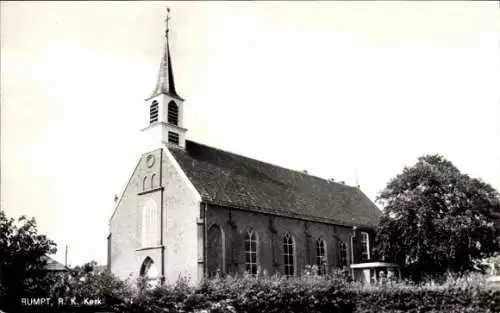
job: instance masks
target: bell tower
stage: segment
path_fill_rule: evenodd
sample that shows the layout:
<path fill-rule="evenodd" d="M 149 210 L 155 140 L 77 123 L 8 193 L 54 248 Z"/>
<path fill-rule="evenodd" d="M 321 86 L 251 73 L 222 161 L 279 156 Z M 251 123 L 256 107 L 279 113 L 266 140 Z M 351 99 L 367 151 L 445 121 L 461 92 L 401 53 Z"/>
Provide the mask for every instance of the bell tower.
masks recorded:
<path fill-rule="evenodd" d="M 161 60 L 155 89 L 152 93 L 146 100 L 147 108 L 149 113 L 147 117 L 147 126 L 141 130 L 143 134 L 143 141 L 145 145 L 145 151 L 151 151 L 162 147 L 164 143 L 171 147 L 183 149 L 185 146 L 185 135 L 187 130 L 184 126 L 183 120 L 184 106 L 184 99 L 179 96 L 175 88 L 172 61 L 169 46 L 169 31 L 170 9 L 167 7 L 166 27 L 163 54 Z"/>

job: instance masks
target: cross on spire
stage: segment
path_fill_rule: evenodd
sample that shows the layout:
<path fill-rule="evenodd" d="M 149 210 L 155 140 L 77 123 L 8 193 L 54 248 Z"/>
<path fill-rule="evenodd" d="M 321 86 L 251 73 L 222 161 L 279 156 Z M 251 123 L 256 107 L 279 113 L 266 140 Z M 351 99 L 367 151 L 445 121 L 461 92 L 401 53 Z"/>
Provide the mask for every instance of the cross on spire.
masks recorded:
<path fill-rule="evenodd" d="M 165 21 L 166 27 L 165 35 L 168 39 L 169 28 L 170 12 L 170 8 L 168 7 L 166 7 L 166 17 Z"/>
<path fill-rule="evenodd" d="M 177 93 L 175 89 L 174 78 L 172 63 L 169 47 L 169 32 L 170 8 L 167 6 L 166 11 L 165 27 L 166 25 L 165 33 L 164 48 L 159 70 L 158 74 L 157 83 L 153 92 L 148 100 L 160 94 L 165 94 L 182 101 L 183 100 Z"/>

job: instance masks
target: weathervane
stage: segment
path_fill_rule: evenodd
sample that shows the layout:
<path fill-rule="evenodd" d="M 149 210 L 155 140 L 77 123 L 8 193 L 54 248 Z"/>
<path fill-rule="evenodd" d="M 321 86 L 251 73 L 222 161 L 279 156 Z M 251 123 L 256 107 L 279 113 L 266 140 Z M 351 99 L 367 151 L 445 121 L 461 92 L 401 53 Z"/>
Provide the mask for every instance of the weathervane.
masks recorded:
<path fill-rule="evenodd" d="M 168 37 L 169 29 L 170 12 L 170 8 L 168 7 L 166 7 L 166 12 L 167 12 L 165 21 L 166 25 L 166 29 L 165 33 L 166 37 Z"/>

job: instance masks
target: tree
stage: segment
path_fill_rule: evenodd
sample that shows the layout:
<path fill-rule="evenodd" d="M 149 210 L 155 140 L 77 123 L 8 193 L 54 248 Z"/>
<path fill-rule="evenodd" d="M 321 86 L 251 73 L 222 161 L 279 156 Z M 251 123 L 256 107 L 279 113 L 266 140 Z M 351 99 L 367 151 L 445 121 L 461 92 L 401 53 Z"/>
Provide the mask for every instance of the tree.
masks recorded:
<path fill-rule="evenodd" d="M 476 260 L 491 255 L 499 249 L 500 197 L 498 191 L 485 183 L 462 173 L 449 161 L 439 155 L 427 155 L 419 158 L 414 167 L 404 168 L 403 172 L 391 180 L 376 200 L 384 206 L 384 213 L 380 221 L 375 242 L 375 250 L 377 255 L 409 267 L 417 272 L 432 274 L 441 274 L 447 271 L 462 272 L 473 268 Z"/>
<path fill-rule="evenodd" d="M 92 299 L 107 298 L 106 303 L 116 301 L 120 302 L 127 298 L 131 298 L 133 290 L 130 286 L 130 282 L 122 280 L 106 270 L 102 271 L 97 270 L 97 261 L 91 261 L 79 266 L 73 267 L 64 272 L 53 273 L 49 274 L 50 280 L 49 296 L 53 298 L 76 298 L 78 303 L 84 298 Z"/>
<path fill-rule="evenodd" d="M 43 293 L 46 286 L 44 285 L 46 272 L 44 268 L 46 261 L 43 257 L 47 254 L 51 254 L 56 252 L 56 245 L 44 235 L 38 233 L 35 218 L 29 219 L 25 216 L 18 218 L 17 222 L 12 218 L 8 218 L 4 211 L 0 209 L 0 303 L 7 303 L 1 300 L 18 300 L 20 296 L 32 296 Z"/>

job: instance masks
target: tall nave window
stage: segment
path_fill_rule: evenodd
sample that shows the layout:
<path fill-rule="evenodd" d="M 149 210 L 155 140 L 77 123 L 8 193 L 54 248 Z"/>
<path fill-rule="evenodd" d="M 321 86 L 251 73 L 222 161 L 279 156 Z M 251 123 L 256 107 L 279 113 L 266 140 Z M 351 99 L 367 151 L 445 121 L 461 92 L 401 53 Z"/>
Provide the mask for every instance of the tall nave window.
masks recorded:
<path fill-rule="evenodd" d="M 326 274 L 327 265 L 326 246 L 326 241 L 320 238 L 316 241 L 316 264 L 318 268 L 318 275 L 322 275 Z"/>
<path fill-rule="evenodd" d="M 245 260 L 246 272 L 252 275 L 256 275 L 257 273 L 257 238 L 255 232 L 251 231 L 248 231 L 245 235 L 244 241 L 245 243 Z"/>
<path fill-rule="evenodd" d="M 342 268 L 346 266 L 347 266 L 347 245 L 344 241 L 340 241 L 339 244 L 339 267 Z"/>
<path fill-rule="evenodd" d="M 361 236 L 362 252 L 362 261 L 366 261 L 370 259 L 370 249 L 369 238 L 369 234 L 365 232 L 361 232 Z"/>
<path fill-rule="evenodd" d="M 294 261 L 294 252 L 295 254 L 294 247 L 294 242 L 292 237 L 288 234 L 284 237 L 283 241 L 284 257 L 284 271 L 285 275 L 289 276 L 293 276 L 295 274 Z"/>
<path fill-rule="evenodd" d="M 214 277 L 225 272 L 225 266 L 224 262 L 225 250 L 224 244 L 225 240 L 223 230 L 217 225 L 215 224 L 210 227 L 208 231 L 207 248 L 207 273 L 209 277 Z"/>

